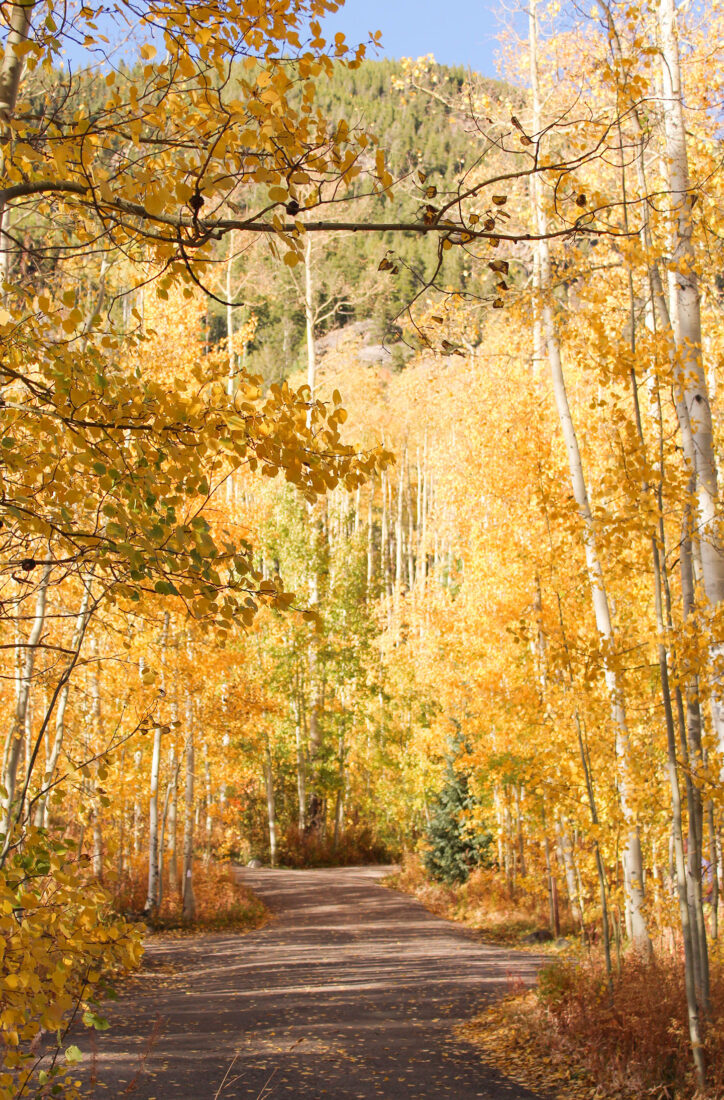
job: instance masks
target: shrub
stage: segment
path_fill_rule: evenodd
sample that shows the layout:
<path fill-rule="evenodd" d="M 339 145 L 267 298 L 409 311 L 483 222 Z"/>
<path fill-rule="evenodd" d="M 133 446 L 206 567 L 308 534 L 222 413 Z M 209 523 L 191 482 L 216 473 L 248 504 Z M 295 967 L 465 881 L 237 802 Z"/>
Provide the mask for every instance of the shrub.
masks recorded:
<path fill-rule="evenodd" d="M 250 928 L 258 927 L 266 919 L 267 911 L 263 904 L 250 889 L 239 882 L 235 876 L 232 864 L 223 862 L 208 862 L 196 860 L 193 869 L 193 881 L 196 906 L 196 918 L 191 927 L 195 929 Z M 121 911 L 141 914 L 145 905 L 147 889 L 147 861 L 145 857 L 136 857 L 125 874 L 116 898 L 116 905 Z M 184 926 L 181 892 L 164 881 L 161 906 L 152 923 L 153 928 L 176 928 Z"/>
<path fill-rule="evenodd" d="M 334 836 L 327 832 L 314 831 L 304 832 L 295 825 L 289 827 L 283 835 L 278 852 L 279 862 L 284 866 L 295 868 L 333 866 L 349 866 L 367 864 L 380 864 L 389 862 L 396 854 L 366 826 L 352 826 L 343 831 L 335 843 Z"/>
<path fill-rule="evenodd" d="M 103 1028 L 107 1025 L 98 1011 L 100 1002 L 109 991 L 108 978 L 115 972 L 134 968 L 142 957 L 141 929 L 114 914 L 108 894 L 88 875 L 88 860 L 76 857 L 74 846 L 48 839 L 42 830 L 28 830 L 21 848 L 12 852 L 0 874 L 0 1100 L 7 1100 L 30 1091 L 37 1097 L 48 1095 L 78 1096 L 79 1082 L 74 1081 L 74 1068 L 81 1054 L 75 1045 L 63 1050 L 65 1033 L 72 1019 L 78 1015 L 88 1027 Z M 44 1032 L 55 1036 L 49 1051 L 40 1056 L 35 1053 Z"/>
<path fill-rule="evenodd" d="M 615 974 L 610 992 L 602 959 L 595 955 L 574 961 L 559 961 L 542 969 L 535 993 L 516 994 L 486 1011 L 467 1031 L 468 1037 L 482 1045 L 487 1057 L 503 1068 L 515 1062 L 518 1077 L 531 1087 L 559 1085 L 562 1099 L 580 1095 L 570 1081 L 585 1082 L 585 1095 L 607 1100 L 638 1100 L 646 1095 L 661 1100 L 720 1100 L 724 1093 L 724 970 L 719 959 L 712 962 L 712 1012 L 704 1024 L 705 1057 L 708 1069 L 708 1090 L 703 1097 L 697 1090 L 689 1042 L 683 962 L 679 952 L 649 962 L 632 952 L 623 958 L 620 972 Z"/>

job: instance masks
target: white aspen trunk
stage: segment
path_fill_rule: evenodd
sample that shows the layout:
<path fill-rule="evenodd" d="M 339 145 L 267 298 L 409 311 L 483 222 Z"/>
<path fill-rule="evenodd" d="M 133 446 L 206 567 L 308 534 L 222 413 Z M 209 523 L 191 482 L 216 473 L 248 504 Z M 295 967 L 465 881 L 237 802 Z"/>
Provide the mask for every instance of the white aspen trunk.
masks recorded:
<path fill-rule="evenodd" d="M 683 836 L 682 809 L 676 753 L 676 743 L 668 675 L 668 661 L 664 641 L 664 621 L 662 591 L 663 570 L 661 554 L 657 545 L 654 554 L 656 617 L 660 640 L 658 645 L 667 736 L 667 766 L 672 802 L 672 823 L 671 838 L 675 868 L 675 878 L 685 958 L 685 980 L 690 1040 L 699 1085 L 703 1093 L 705 1086 L 706 1070 L 702 1043 L 697 992 L 697 963 L 702 966 L 701 946 L 696 943 L 696 924 L 692 925 Z M 702 952 L 706 953 L 705 932 Z M 708 1000 L 708 979 L 705 999 Z"/>
<path fill-rule="evenodd" d="M 306 825 L 306 764 L 303 740 L 302 717 L 301 688 L 298 688 L 295 709 L 295 728 L 297 763 L 298 824 L 300 833 L 304 832 Z"/>
<path fill-rule="evenodd" d="M 0 66 L 0 119 L 6 126 L 12 117 L 16 106 L 23 66 L 23 56 L 15 51 L 15 47 L 20 46 L 28 40 L 35 3 L 31 0 L 26 3 L 15 3 L 10 5 L 9 29 L 4 48 L 2 64 Z"/>
<path fill-rule="evenodd" d="M 610 612 L 596 540 L 593 520 L 577 437 L 570 409 L 550 294 L 551 286 L 551 261 L 548 241 L 542 238 L 537 245 L 540 265 L 541 317 L 556 404 L 567 454 L 572 490 L 583 524 L 583 538 L 587 570 L 597 631 L 605 645 L 609 646 L 615 641 Z M 623 815 L 628 833 L 625 847 L 627 904 L 630 913 L 632 938 L 637 947 L 648 955 L 652 950 L 643 909 L 644 899 L 643 860 L 638 826 L 630 802 L 631 752 L 623 689 L 619 676 L 607 659 L 604 664 L 604 674 L 610 701 L 612 720 L 616 735 L 616 751 L 619 764 L 619 790 Z M 533 130 L 535 135 L 541 134 L 541 115 L 537 60 L 537 14 L 535 0 L 531 0 L 529 26 L 531 82 L 533 90 Z M 547 227 L 539 176 L 535 176 L 533 187 L 537 233 L 544 238 Z"/>
<path fill-rule="evenodd" d="M 231 230 L 229 234 L 226 268 L 226 284 L 225 288 L 226 300 L 227 353 L 228 354 L 227 395 L 233 397 L 235 390 L 236 356 L 235 352 L 234 335 L 233 310 L 232 302 L 233 298 L 232 275 L 232 267 L 235 243 L 235 231 Z"/>
<path fill-rule="evenodd" d="M 368 504 L 367 527 L 367 547 L 366 592 L 368 603 L 371 598 L 374 575 L 374 552 L 373 519 L 374 482 L 371 482 Z"/>
<path fill-rule="evenodd" d="M 137 856 L 141 850 L 142 812 L 140 800 L 137 793 L 133 801 L 132 821 L 133 853 Z M 134 790 L 137 792 L 140 786 L 140 777 L 139 773 L 143 756 L 142 752 L 139 748 L 134 754 L 134 764 L 137 778 Z"/>
<path fill-rule="evenodd" d="M 310 401 L 314 401 L 316 390 L 316 362 L 315 325 L 314 292 L 311 258 L 311 251 L 312 241 L 311 234 L 307 233 L 305 238 L 304 257 L 304 273 L 305 279 L 304 288 L 305 292 L 304 298 L 307 356 L 307 384 L 310 390 Z"/>
<path fill-rule="evenodd" d="M 268 828 L 269 832 L 270 865 L 275 868 L 277 864 L 277 843 L 276 830 L 277 832 L 275 793 L 274 788 L 272 759 L 269 735 L 265 733 L 265 752 L 263 764 L 267 809 Z"/>
<path fill-rule="evenodd" d="M 510 891 L 514 891 L 516 883 L 516 875 L 515 856 L 512 841 L 511 815 L 510 811 L 509 792 L 505 787 L 504 792 L 503 823 L 504 825 L 504 855 L 506 883 Z"/>
<path fill-rule="evenodd" d="M 707 803 L 706 817 L 709 834 L 709 856 L 711 883 L 711 937 L 715 942 L 718 938 L 718 924 L 720 869 L 720 856 L 716 824 L 716 819 L 714 803 L 712 799 Z"/>
<path fill-rule="evenodd" d="M 173 773 L 171 773 L 167 783 L 161 819 L 158 850 L 158 866 L 157 875 L 158 885 L 157 908 L 160 911 L 162 905 L 163 897 L 164 876 L 163 873 L 165 838 L 172 788 L 174 785 L 174 780 Z"/>
<path fill-rule="evenodd" d="M 233 398 L 236 390 L 236 358 L 234 338 L 234 332 L 232 271 L 235 243 L 235 231 L 231 230 L 229 234 L 225 286 L 228 368 L 226 389 L 228 397 Z M 228 504 L 232 504 L 234 496 L 235 478 L 233 472 L 230 472 L 226 484 L 226 495 Z"/>
<path fill-rule="evenodd" d="M 504 822 L 502 806 L 502 800 L 499 787 L 496 783 L 494 787 L 494 801 L 497 829 L 497 859 L 499 872 L 504 868 L 504 846 L 503 842 L 504 826 Z"/>
<path fill-rule="evenodd" d="M 195 919 L 196 907 L 193 883 L 194 823 L 194 772 L 195 764 L 194 741 L 194 720 L 192 699 L 187 695 L 186 715 L 187 719 L 187 728 L 185 752 L 185 782 L 182 878 L 182 901 L 184 921 L 191 922 Z"/>
<path fill-rule="evenodd" d="M 410 469 L 408 465 L 407 470 L 407 483 L 406 487 L 408 508 L 407 539 L 406 553 L 407 561 L 407 580 L 408 588 L 411 593 L 414 591 L 416 562 L 416 535 L 415 518 L 413 506 L 412 487 L 410 477 Z"/>
<path fill-rule="evenodd" d="M 386 478 L 387 496 L 387 509 L 388 515 L 386 557 L 387 592 L 389 599 L 388 607 L 391 615 L 392 609 L 392 601 L 394 589 L 393 535 L 394 518 L 393 507 L 393 487 L 391 478 Z"/>
<path fill-rule="evenodd" d="M 699 701 L 699 682 L 697 676 L 691 676 L 686 691 L 686 714 L 684 718 L 683 704 L 680 709 L 681 747 L 685 770 L 688 809 L 687 868 L 687 891 L 691 926 L 697 995 L 705 1011 L 710 1008 L 710 991 L 709 966 L 702 892 L 703 832 L 703 812 L 701 792 L 694 778 L 703 773 L 702 719 Z M 692 552 L 691 516 L 688 508 L 685 513 L 680 549 L 681 588 L 684 623 L 693 615 L 695 608 L 695 597 Z M 664 573 L 665 561 L 662 554 L 659 572 Z"/>
<path fill-rule="evenodd" d="M 121 793 L 119 815 L 119 833 L 117 861 L 118 890 L 122 887 L 125 869 L 126 819 L 126 790 L 125 767 L 126 749 L 124 745 L 120 753 L 118 777 L 118 786 Z"/>
<path fill-rule="evenodd" d="M 521 876 L 526 877 L 527 871 L 522 823 L 521 802 L 521 790 L 519 785 L 516 785 L 514 789 L 516 820 L 516 828 L 520 866 L 520 872 Z"/>
<path fill-rule="evenodd" d="M 1 831 L 3 835 L 3 858 L 8 850 L 13 818 L 13 810 L 16 791 L 18 767 L 23 746 L 26 716 L 29 703 L 37 649 L 44 628 L 48 585 L 51 569 L 50 565 L 44 565 L 37 592 L 32 627 L 25 647 L 21 654 L 20 676 L 17 682 L 15 710 L 11 726 L 6 736 L 3 758 L 2 781 L 4 792 L 2 799 L 3 822 Z"/>
<path fill-rule="evenodd" d="M 52 746 L 47 754 L 43 779 L 34 815 L 34 825 L 41 828 L 46 826 L 47 804 L 51 786 L 58 764 L 63 744 L 65 731 L 65 718 L 70 688 L 70 678 L 67 676 L 61 687 L 56 701 L 55 718 L 55 732 Z M 90 618 L 91 585 L 90 578 L 86 583 L 74 627 L 71 643 L 71 648 L 76 654 L 80 652 Z"/>
<path fill-rule="evenodd" d="M 556 881 L 553 872 L 549 839 L 546 832 L 544 839 L 544 849 L 548 890 L 549 912 L 549 920 L 551 932 L 554 938 L 558 939 L 560 935 L 560 923 Z"/>
<path fill-rule="evenodd" d="M 177 849 L 178 788 L 180 762 L 176 758 L 176 750 L 174 746 L 171 751 L 170 765 L 171 783 L 171 797 L 169 806 L 168 829 L 168 878 L 169 888 L 174 894 L 179 892 L 178 854 Z"/>
<path fill-rule="evenodd" d="M 104 732 L 101 701 L 100 670 L 97 639 L 94 639 L 91 651 L 94 661 L 90 685 L 94 740 L 93 754 L 103 751 Z M 94 776 L 91 787 L 92 843 L 92 863 L 93 875 L 99 882 L 103 882 L 103 834 L 101 806 L 97 788 L 97 780 Z"/>
<path fill-rule="evenodd" d="M 311 794 L 309 812 L 307 820 L 308 827 L 315 830 L 321 829 L 322 823 L 322 799 L 318 789 L 318 760 L 321 748 L 321 730 L 319 718 L 319 714 L 321 703 L 317 654 L 315 643 L 311 640 L 308 648 L 309 664 L 310 698 L 308 717 L 308 744 L 309 750 Z"/>
<path fill-rule="evenodd" d="M 161 723 L 157 723 L 154 730 L 154 735 L 149 786 L 149 824 L 148 847 L 148 881 L 147 896 L 144 911 L 153 916 L 158 908 L 159 878 L 158 793 L 161 755 L 162 729 Z M 161 640 L 161 654 L 162 670 L 165 665 L 170 616 L 167 611 L 164 616 Z M 162 675 L 162 685 L 165 689 L 165 677 Z"/>
<path fill-rule="evenodd" d="M 21 771 L 27 774 L 31 765 L 33 733 L 34 711 L 33 697 L 31 692 L 25 714 L 24 729 L 24 739 L 22 756 L 23 764 Z"/>
<path fill-rule="evenodd" d="M 0 67 L 0 122 L 2 126 L 3 140 L 0 144 L 0 178 L 6 178 L 5 155 L 4 151 L 9 123 L 14 116 L 24 64 L 23 56 L 16 52 L 15 48 L 26 42 L 29 35 L 36 0 L 24 4 L 16 3 L 9 5 L 8 31 L 4 46 L 2 63 Z M 10 210 L 0 202 L 0 298 L 4 299 L 6 294 L 5 284 L 8 280 L 12 242 L 7 232 L 10 219 Z"/>
<path fill-rule="evenodd" d="M 541 273 L 540 250 L 536 248 L 533 255 L 533 275 L 532 279 L 533 295 L 533 361 L 532 365 L 534 378 L 540 379 L 544 368 L 546 356 L 541 317 Z M 535 179 L 531 177 L 531 196 L 534 206 L 536 201 Z"/>
<path fill-rule="evenodd" d="M 149 789 L 148 879 L 147 899 L 143 911 L 153 916 L 157 908 L 158 902 L 158 790 L 161 749 L 161 728 L 157 726 L 154 732 Z"/>
<path fill-rule="evenodd" d="M 338 747 L 339 761 L 339 776 L 334 818 L 333 846 L 336 850 L 344 828 L 344 819 L 346 787 L 345 744 L 344 735 L 340 735 Z"/>
<path fill-rule="evenodd" d="M 669 182 L 674 231 L 672 305 L 671 310 L 677 347 L 677 383 L 693 435 L 696 482 L 697 526 L 704 594 L 713 611 L 724 601 L 724 553 L 719 532 L 717 467 L 713 436 L 711 408 L 703 362 L 700 296 L 693 232 L 692 201 L 675 6 L 673 0 L 659 0 L 658 19 L 662 66 L 663 108 Z M 712 717 L 720 752 L 724 755 L 724 698 L 715 674 L 712 695 Z M 724 655 L 724 646 L 716 640 L 710 647 L 712 662 L 719 662 Z"/>
<path fill-rule="evenodd" d="M 568 824 L 564 821 L 556 821 L 556 833 L 560 858 L 564 871 L 571 913 L 574 923 L 581 928 L 583 924 L 581 908 L 578 901 L 578 888 L 573 856 L 573 844 Z"/>
<path fill-rule="evenodd" d="M 404 500 L 404 459 L 400 464 L 397 492 L 397 506 L 395 522 L 395 554 L 394 577 L 394 603 L 395 645 L 399 644 L 401 632 L 400 616 L 401 604 L 401 592 L 403 581 L 403 522 Z"/>
<path fill-rule="evenodd" d="M 399 609 L 399 592 L 403 578 L 403 525 L 404 503 L 404 458 L 400 465 L 397 493 L 397 511 L 395 527 L 395 590 Z"/>
<path fill-rule="evenodd" d="M 212 820 L 212 792 L 210 768 L 208 749 L 208 744 L 205 740 L 203 744 L 204 764 L 205 792 L 205 830 L 204 853 L 206 864 L 210 861 L 211 854 Z"/>
<path fill-rule="evenodd" d="M 421 495 L 420 520 L 418 524 L 419 537 L 418 546 L 417 582 L 420 586 L 424 597 L 427 575 L 427 539 L 429 504 L 429 476 L 427 468 L 428 440 L 427 430 L 425 428 L 420 485 Z"/>
<path fill-rule="evenodd" d="M 380 541 L 380 570 L 383 592 L 387 592 L 388 586 L 389 562 L 387 554 L 388 536 L 387 475 L 383 472 L 381 480 L 382 511 L 381 516 Z"/>

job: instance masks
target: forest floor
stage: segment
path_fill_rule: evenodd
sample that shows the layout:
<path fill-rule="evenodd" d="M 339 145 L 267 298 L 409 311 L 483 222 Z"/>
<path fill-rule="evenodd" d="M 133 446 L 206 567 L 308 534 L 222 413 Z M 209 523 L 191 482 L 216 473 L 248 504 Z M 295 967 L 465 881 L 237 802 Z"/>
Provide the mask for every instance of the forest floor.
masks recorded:
<path fill-rule="evenodd" d="M 378 885 L 390 868 L 367 867 L 303 871 L 239 870 L 241 880 L 255 891 L 273 914 L 270 923 L 245 935 L 218 933 L 179 938 L 152 938 L 142 971 L 123 986 L 119 1000 L 108 1008 L 112 1028 L 105 1032 L 73 1036 L 84 1055 L 89 1097 L 130 1096 L 137 1100 L 229 1100 L 233 1098 L 320 1100 L 470 1100 L 535 1100 L 535 1095 L 482 1062 L 479 1052 L 457 1034 L 460 1025 L 496 998 L 535 980 L 537 958 L 481 942 L 463 928 L 429 914 L 418 901 Z"/>

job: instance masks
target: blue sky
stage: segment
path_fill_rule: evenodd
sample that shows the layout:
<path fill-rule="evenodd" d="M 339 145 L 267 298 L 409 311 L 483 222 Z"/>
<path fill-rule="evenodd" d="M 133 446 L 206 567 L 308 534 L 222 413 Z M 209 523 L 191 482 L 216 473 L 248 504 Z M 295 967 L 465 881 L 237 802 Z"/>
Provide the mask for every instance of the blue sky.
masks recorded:
<path fill-rule="evenodd" d="M 437 62 L 448 65 L 462 65 L 490 76 L 497 76 L 495 56 L 499 48 L 496 38 L 503 26 L 513 23 L 510 11 L 517 6 L 517 0 L 439 0 L 434 5 L 427 0 L 347 0 L 338 13 L 327 17 L 323 22 L 324 34 L 330 40 L 338 30 L 343 32 L 350 45 L 368 41 L 370 32 L 380 30 L 382 34 L 381 49 L 368 48 L 368 57 L 417 57 L 433 53 Z M 69 43 L 66 52 L 70 62 L 81 64 L 89 60 L 83 50 Z M 517 24 L 526 36 L 526 20 L 518 14 Z M 128 44 L 121 49 L 122 54 L 133 52 L 134 46 Z"/>
<path fill-rule="evenodd" d="M 432 53 L 441 64 L 468 66 L 488 76 L 497 76 L 494 59 L 498 48 L 496 39 L 502 20 L 511 21 L 505 8 L 513 8 L 514 4 L 504 4 L 503 0 L 439 0 L 434 4 L 426 0 L 347 0 L 340 12 L 325 19 L 324 28 L 327 34 L 342 31 L 350 44 L 367 40 L 369 31 L 382 30 L 382 52 L 376 55 L 398 58 L 402 56 L 416 57 Z M 367 56 L 374 57 L 375 53 L 370 51 Z"/>

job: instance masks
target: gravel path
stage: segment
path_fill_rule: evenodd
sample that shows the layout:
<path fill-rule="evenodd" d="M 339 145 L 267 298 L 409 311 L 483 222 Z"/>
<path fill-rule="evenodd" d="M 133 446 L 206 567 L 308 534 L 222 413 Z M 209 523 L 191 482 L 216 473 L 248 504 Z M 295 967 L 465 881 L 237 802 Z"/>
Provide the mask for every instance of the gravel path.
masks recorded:
<path fill-rule="evenodd" d="M 534 1095 L 483 1064 L 473 1048 L 455 1039 L 452 1029 L 516 982 L 533 980 L 536 964 L 534 957 L 481 944 L 457 926 L 428 914 L 417 901 L 378 885 L 384 867 L 297 871 L 241 870 L 240 877 L 261 896 L 275 916 L 267 926 L 245 936 L 218 934 L 154 942 L 148 947 L 148 967 L 128 985 L 111 1014 L 112 1030 L 98 1035 L 94 1053 L 87 1035 L 76 1038 L 93 1070 L 93 1095 L 153 1100 L 263 1100 L 409 1100 L 535 1100 Z"/>

